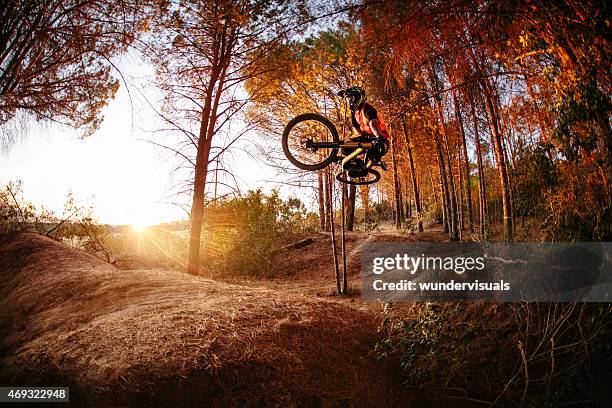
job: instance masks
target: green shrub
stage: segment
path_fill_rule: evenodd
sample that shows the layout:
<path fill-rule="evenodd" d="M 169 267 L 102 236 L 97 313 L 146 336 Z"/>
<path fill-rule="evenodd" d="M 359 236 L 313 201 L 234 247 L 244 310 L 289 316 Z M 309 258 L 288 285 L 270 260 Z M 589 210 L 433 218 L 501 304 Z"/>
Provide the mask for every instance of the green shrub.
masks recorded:
<path fill-rule="evenodd" d="M 378 330 L 382 337 L 375 346 L 375 350 L 380 359 L 392 355 L 396 356 L 399 360 L 407 382 L 411 384 L 417 384 L 429 377 L 427 368 L 436 352 L 438 346 L 441 328 L 439 320 L 439 306 L 434 303 L 425 303 L 418 309 L 418 315 L 413 318 L 407 318 L 395 312 L 393 305 L 386 304 L 383 313 L 383 320 Z"/>
<path fill-rule="evenodd" d="M 282 239 L 285 235 L 314 231 L 318 225 L 318 217 L 308 212 L 300 200 L 294 197 L 283 201 L 275 190 L 269 196 L 259 190 L 250 191 L 244 196 L 217 203 L 206 210 L 206 216 L 203 227 L 202 245 L 203 257 L 203 267 L 217 274 L 226 275 L 247 275 L 259 277 L 269 276 L 274 272 L 270 252 L 281 245 Z"/>
<path fill-rule="evenodd" d="M 549 159 L 551 146 L 539 145 L 534 150 L 523 150 L 519 152 L 512 171 L 512 178 L 514 182 L 513 191 L 513 207 L 515 215 L 520 216 L 542 216 L 545 211 L 545 201 L 542 199 L 545 193 L 556 186 L 558 182 L 558 177 L 557 170 L 554 163 Z"/>

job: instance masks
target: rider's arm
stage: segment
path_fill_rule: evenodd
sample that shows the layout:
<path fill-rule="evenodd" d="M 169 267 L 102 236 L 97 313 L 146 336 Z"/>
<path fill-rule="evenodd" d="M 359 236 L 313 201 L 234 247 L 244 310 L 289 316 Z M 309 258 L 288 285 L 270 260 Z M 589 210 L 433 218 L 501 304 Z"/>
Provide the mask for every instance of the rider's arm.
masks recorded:
<path fill-rule="evenodd" d="M 359 128 L 360 127 L 354 127 L 353 125 L 352 131 L 353 129 L 353 134 L 357 136 L 364 136 L 365 134 L 366 133 Z"/>
<path fill-rule="evenodd" d="M 371 129 L 373 134 L 378 137 L 383 137 L 383 133 L 379 125 L 379 123 L 378 119 L 374 119 L 369 121 L 370 129 Z"/>
<path fill-rule="evenodd" d="M 367 118 L 370 130 L 377 138 L 384 138 L 384 132 L 381 128 L 377 110 L 372 106 L 366 103 L 364 110 L 365 117 Z"/>
<path fill-rule="evenodd" d="M 361 130 L 360 126 L 355 117 L 354 111 L 351 115 L 352 130 L 354 135 L 361 136 L 362 136 L 366 133 L 362 130 Z"/>

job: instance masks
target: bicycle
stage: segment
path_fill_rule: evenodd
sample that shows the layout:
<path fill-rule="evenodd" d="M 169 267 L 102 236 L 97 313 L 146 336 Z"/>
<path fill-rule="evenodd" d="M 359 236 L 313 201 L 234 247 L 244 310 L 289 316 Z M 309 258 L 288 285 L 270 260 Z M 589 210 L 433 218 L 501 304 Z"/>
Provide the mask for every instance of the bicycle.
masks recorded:
<path fill-rule="evenodd" d="M 317 171 L 325 168 L 333 163 L 341 162 L 340 171 L 335 178 L 344 183 L 358 185 L 372 184 L 380 180 L 381 174 L 371 167 L 381 165 L 368 154 L 375 144 L 375 139 L 363 141 L 351 141 L 345 142 L 341 141 L 336 128 L 331 121 L 322 115 L 314 113 L 306 113 L 293 118 L 285 127 L 282 138 L 283 151 L 290 162 L 300 169 L 310 171 Z M 338 156 L 339 149 L 353 150 L 345 157 Z"/>

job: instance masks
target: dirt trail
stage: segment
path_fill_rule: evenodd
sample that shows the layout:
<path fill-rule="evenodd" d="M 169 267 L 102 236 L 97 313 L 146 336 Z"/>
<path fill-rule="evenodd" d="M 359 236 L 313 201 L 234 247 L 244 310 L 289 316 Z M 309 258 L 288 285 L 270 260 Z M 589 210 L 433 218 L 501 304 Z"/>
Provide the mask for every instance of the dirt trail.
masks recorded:
<path fill-rule="evenodd" d="M 74 406 L 167 406 L 170 400 L 176 406 L 422 406 L 422 401 L 415 405 L 417 396 L 403 388 L 396 367 L 378 360 L 373 352 L 378 321 L 373 315 L 330 299 L 299 294 L 301 285 L 308 289 L 333 287 L 327 277 L 312 282 L 305 276 L 288 277 L 281 290 L 228 284 L 176 272 L 162 271 L 121 271 L 92 256 L 37 235 L 24 234 L 0 238 L 0 384 L 25 386 L 38 384 L 70 386 Z M 352 249 L 367 237 L 353 239 Z"/>
<path fill-rule="evenodd" d="M 354 232 L 346 233 L 347 272 L 349 277 L 349 287 L 354 294 L 348 298 L 335 296 L 336 288 L 330 234 L 314 234 L 315 240 L 312 244 L 298 249 L 294 249 L 278 255 L 276 259 L 278 269 L 285 273 L 271 280 L 252 280 L 245 283 L 250 286 L 261 286 L 289 293 L 297 293 L 310 296 L 323 297 L 346 303 L 350 303 L 362 309 L 372 308 L 379 311 L 379 304 L 361 302 L 359 298 L 360 284 L 360 274 L 362 253 L 367 244 L 375 242 L 415 242 L 419 241 L 434 242 L 442 242 L 448 239 L 441 228 L 431 229 L 422 233 L 399 232 L 391 228 L 386 228 L 371 232 Z M 338 254 L 340 271 L 342 271 L 340 248 L 338 241 Z"/>
<path fill-rule="evenodd" d="M 166 406 L 169 400 L 183 406 L 322 406 L 439 406 L 440 402 L 404 389 L 396 362 L 380 362 L 373 351 L 377 338 L 379 304 L 361 302 L 357 293 L 351 297 L 336 297 L 330 234 L 316 234 L 313 244 L 280 255 L 278 261 L 285 274 L 275 279 L 246 282 L 239 285 L 196 277 L 182 273 L 156 270 L 122 271 L 90 255 L 38 235 L 23 234 L 16 236 L 0 236 L 0 385 L 69 385 L 76 405 Z M 387 231 L 347 233 L 347 263 L 351 289 L 358 288 L 362 252 L 367 242 L 445 240 L 440 230 L 414 235 Z"/>

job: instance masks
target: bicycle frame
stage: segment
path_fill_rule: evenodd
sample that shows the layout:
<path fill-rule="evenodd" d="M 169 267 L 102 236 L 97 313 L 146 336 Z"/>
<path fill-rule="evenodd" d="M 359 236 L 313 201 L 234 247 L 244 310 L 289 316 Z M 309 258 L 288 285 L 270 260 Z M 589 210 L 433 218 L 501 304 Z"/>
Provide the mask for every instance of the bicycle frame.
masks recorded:
<path fill-rule="evenodd" d="M 342 159 L 340 172 L 345 172 L 345 165 L 351 160 L 357 156 L 373 146 L 373 142 L 356 142 L 352 141 L 348 142 L 313 142 L 309 139 L 305 144 L 305 148 L 337 148 L 356 149 L 347 156 Z"/>
<path fill-rule="evenodd" d="M 354 148 L 352 149 L 361 148 L 368 149 L 373 146 L 373 142 L 314 142 L 309 140 L 305 142 L 305 147 L 309 149 L 320 148 Z"/>

